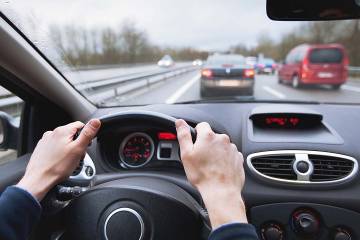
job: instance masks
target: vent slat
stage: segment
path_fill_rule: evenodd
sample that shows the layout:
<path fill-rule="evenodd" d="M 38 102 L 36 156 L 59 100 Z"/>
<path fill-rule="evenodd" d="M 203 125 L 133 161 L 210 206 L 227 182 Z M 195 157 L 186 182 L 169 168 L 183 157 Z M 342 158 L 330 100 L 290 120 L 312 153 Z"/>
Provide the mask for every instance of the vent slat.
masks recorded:
<path fill-rule="evenodd" d="M 78 175 L 81 171 L 83 167 L 84 163 L 84 160 L 82 160 L 84 159 L 80 160 L 79 164 L 75 170 L 73 171 L 72 176 L 74 176 Z"/>
<path fill-rule="evenodd" d="M 295 155 L 291 154 L 289 155 L 279 155 L 261 156 L 252 158 L 252 164 L 255 169 L 261 173 L 267 176 L 281 179 L 290 180 L 294 180 L 298 179 L 292 167 L 292 164 L 295 159 Z"/>
<path fill-rule="evenodd" d="M 349 175 L 352 171 L 354 166 L 354 162 L 348 159 L 338 157 L 330 156 L 325 156 L 309 154 L 309 160 L 311 160 L 314 166 L 314 171 L 310 179 L 315 182 L 330 181 L 338 180 L 344 178 Z"/>

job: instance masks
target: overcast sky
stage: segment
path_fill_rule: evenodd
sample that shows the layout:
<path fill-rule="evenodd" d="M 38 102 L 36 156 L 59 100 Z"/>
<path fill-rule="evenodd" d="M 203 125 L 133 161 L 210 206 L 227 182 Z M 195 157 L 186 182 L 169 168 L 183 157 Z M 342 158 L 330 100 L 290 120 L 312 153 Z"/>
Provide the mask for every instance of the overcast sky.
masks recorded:
<path fill-rule="evenodd" d="M 261 35 L 268 35 L 275 40 L 298 25 L 296 22 L 275 22 L 268 19 L 266 15 L 266 0 L 260 0 L 133 0 L 63 0 L 59 1 L 45 0 L 0 0 L 2 9 L 7 14 L 11 14 L 8 9 L 12 9 L 13 17 L 22 21 L 31 19 L 39 24 L 38 29 L 48 24 L 58 24 L 63 25 L 68 24 L 99 28 L 108 26 L 117 28 L 124 19 L 130 19 L 136 22 L 138 27 L 146 30 L 152 42 L 162 45 L 173 46 L 189 46 L 207 50 L 225 49 L 232 45 L 240 43 L 252 46 L 256 44 L 256 39 Z"/>

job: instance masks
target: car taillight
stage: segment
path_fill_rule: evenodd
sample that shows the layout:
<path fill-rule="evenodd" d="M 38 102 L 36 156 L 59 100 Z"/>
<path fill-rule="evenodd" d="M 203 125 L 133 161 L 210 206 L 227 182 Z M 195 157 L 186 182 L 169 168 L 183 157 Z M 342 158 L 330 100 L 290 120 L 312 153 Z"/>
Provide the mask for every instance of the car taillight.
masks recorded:
<path fill-rule="evenodd" d="M 207 69 L 203 69 L 201 72 L 201 75 L 207 78 L 211 78 L 213 74 L 211 70 Z"/>
<path fill-rule="evenodd" d="M 244 77 L 249 78 L 253 78 L 255 76 L 255 72 L 254 69 L 245 69 L 244 72 Z"/>
<path fill-rule="evenodd" d="M 350 58 L 346 57 L 344 59 L 344 69 L 347 70 L 348 70 L 349 63 L 349 59 Z"/>

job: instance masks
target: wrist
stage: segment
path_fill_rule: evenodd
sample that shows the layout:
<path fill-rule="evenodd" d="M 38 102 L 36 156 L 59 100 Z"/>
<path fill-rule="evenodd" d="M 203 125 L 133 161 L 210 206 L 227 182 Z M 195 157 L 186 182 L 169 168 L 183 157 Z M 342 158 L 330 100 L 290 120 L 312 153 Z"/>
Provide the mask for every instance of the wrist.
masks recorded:
<path fill-rule="evenodd" d="M 45 196 L 47 193 L 52 187 L 56 180 L 50 177 L 40 177 L 40 175 L 36 176 L 33 176 L 25 174 L 23 177 L 16 186 L 21 188 L 27 191 L 28 192 L 35 198 L 40 202 Z"/>
<path fill-rule="evenodd" d="M 219 187 L 210 189 L 202 188 L 199 189 L 200 192 L 210 217 L 211 224 L 213 229 L 215 229 L 222 225 L 230 223 L 247 223 L 246 210 L 244 202 L 241 196 L 241 193 L 239 189 L 233 188 Z"/>

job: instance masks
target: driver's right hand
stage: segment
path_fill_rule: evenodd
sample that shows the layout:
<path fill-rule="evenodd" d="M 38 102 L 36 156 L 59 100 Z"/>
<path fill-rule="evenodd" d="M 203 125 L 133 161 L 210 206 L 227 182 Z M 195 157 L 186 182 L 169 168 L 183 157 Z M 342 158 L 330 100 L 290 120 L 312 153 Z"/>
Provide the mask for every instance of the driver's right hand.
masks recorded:
<path fill-rule="evenodd" d="M 198 189 L 208 210 L 212 227 L 216 228 L 224 224 L 238 222 L 243 223 L 247 222 L 245 206 L 241 196 L 241 192 L 244 185 L 245 177 L 243 166 L 243 156 L 238 150 L 235 144 L 231 143 L 229 137 L 224 134 L 217 134 L 213 132 L 209 124 L 204 122 L 196 125 L 197 137 L 195 143 L 193 143 L 189 126 L 184 120 L 177 120 L 176 123 L 177 134 L 180 147 L 181 159 L 189 182 Z"/>

